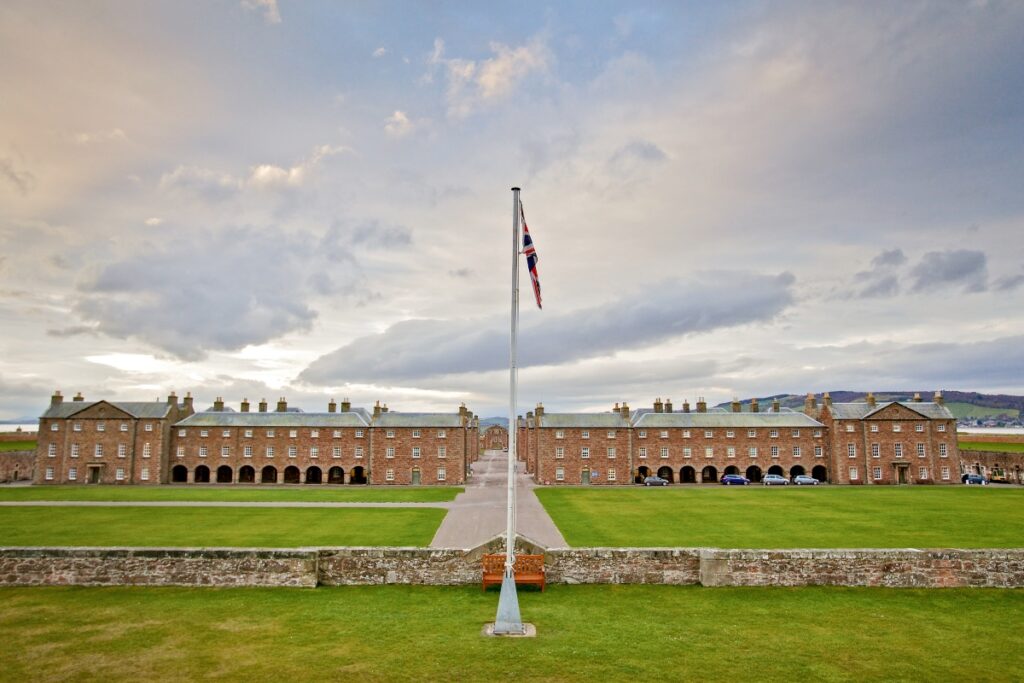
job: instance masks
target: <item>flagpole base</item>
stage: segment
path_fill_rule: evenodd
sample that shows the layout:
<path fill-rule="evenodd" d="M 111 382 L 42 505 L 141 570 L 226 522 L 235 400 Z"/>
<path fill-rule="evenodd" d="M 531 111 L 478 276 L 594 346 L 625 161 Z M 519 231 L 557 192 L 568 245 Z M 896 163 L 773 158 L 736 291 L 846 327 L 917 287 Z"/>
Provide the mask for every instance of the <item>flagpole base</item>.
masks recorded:
<path fill-rule="evenodd" d="M 494 631 L 495 623 L 491 622 L 486 624 L 481 632 L 481 636 L 489 637 L 535 638 L 537 634 L 536 627 L 530 623 L 523 623 L 524 631 L 521 633 L 499 633 Z"/>

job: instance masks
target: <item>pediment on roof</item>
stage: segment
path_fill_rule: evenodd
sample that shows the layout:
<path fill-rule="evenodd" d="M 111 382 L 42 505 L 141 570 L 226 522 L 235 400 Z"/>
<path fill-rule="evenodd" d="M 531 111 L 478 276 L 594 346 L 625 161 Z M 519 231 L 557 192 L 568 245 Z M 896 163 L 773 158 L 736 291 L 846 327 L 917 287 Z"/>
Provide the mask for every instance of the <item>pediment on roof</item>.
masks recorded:
<path fill-rule="evenodd" d="M 893 403 L 888 405 L 880 407 L 873 412 L 865 416 L 865 420 L 913 420 L 928 419 L 926 416 L 903 404 L 897 403 Z"/>
<path fill-rule="evenodd" d="M 91 419 L 133 419 L 132 415 L 111 403 L 101 400 L 74 414 L 74 418 Z"/>

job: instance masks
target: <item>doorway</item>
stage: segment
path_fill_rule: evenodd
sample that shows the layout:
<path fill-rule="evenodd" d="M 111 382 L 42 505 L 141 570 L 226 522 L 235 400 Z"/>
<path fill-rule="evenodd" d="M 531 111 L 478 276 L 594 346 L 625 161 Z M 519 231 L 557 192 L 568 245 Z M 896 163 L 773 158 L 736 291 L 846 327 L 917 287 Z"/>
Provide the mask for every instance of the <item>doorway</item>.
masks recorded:
<path fill-rule="evenodd" d="M 101 468 L 98 466 L 90 466 L 88 474 L 88 483 L 95 484 L 101 483 Z"/>
<path fill-rule="evenodd" d="M 421 484 L 421 473 L 419 469 L 412 469 L 412 485 L 417 486 Z"/>
<path fill-rule="evenodd" d="M 591 482 L 591 473 L 589 469 L 587 469 L 582 471 L 581 476 L 581 485 L 589 485 Z"/>

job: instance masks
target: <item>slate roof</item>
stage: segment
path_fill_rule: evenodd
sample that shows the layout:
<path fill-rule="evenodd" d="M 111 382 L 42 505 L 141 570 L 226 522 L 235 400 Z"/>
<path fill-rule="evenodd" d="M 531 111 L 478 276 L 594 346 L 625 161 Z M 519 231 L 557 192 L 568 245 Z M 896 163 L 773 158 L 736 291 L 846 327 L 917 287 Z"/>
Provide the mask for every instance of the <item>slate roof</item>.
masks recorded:
<path fill-rule="evenodd" d="M 802 427 L 811 428 L 823 426 L 820 422 L 801 412 L 784 409 L 779 412 L 762 412 L 754 413 L 748 412 L 734 413 L 730 412 L 644 413 L 634 423 L 635 428 L 699 428 L 730 427 L 741 428 L 772 427 Z"/>
<path fill-rule="evenodd" d="M 397 412 L 382 413 L 373 420 L 373 427 L 400 427 L 451 428 L 459 428 L 463 426 L 460 415 L 456 413 L 419 413 Z"/>
<path fill-rule="evenodd" d="M 364 410 L 354 410 L 349 412 L 334 413 L 326 412 L 309 413 L 303 412 L 245 412 L 205 411 L 196 413 L 176 423 L 175 427 L 304 427 L 321 428 L 366 427 L 370 425 Z"/>
<path fill-rule="evenodd" d="M 897 404 L 922 415 L 925 419 L 946 420 L 951 420 L 955 418 L 947 407 L 933 402 L 880 402 L 873 408 L 865 402 L 856 402 L 852 403 L 835 403 L 829 408 L 835 419 L 849 420 L 854 419 L 864 419 L 892 405 Z"/>
<path fill-rule="evenodd" d="M 158 419 L 167 417 L 171 406 L 165 402 L 123 402 L 101 401 L 94 402 L 76 401 L 72 401 L 59 404 L 55 406 L 51 405 L 40 419 L 57 418 L 63 419 L 71 417 L 84 410 L 100 403 L 106 403 L 127 413 L 137 418 L 144 419 Z"/>
<path fill-rule="evenodd" d="M 545 412 L 541 419 L 541 428 L 566 428 L 625 429 L 629 427 L 629 423 L 621 414 L 612 412 L 598 413 L 549 413 Z"/>

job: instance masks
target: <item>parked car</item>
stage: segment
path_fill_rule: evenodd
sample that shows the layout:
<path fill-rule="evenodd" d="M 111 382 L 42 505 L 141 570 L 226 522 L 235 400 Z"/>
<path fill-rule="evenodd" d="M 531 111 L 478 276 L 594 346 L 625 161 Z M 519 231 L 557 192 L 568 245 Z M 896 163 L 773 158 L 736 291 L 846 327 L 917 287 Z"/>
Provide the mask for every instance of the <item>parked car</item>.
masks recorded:
<path fill-rule="evenodd" d="M 762 481 L 763 485 L 767 486 L 776 485 L 787 485 L 791 482 L 784 477 L 780 475 L 774 474 L 766 474 Z"/>
<path fill-rule="evenodd" d="M 750 480 L 741 475 L 735 474 L 726 474 L 721 479 L 721 485 L 746 485 L 750 483 Z"/>
<path fill-rule="evenodd" d="M 988 480 L 984 476 L 977 474 L 968 474 L 963 477 L 963 483 L 966 485 L 988 485 Z"/>
<path fill-rule="evenodd" d="M 643 482 L 644 486 L 666 486 L 669 484 L 668 480 L 662 478 L 657 476 L 647 476 Z"/>
<path fill-rule="evenodd" d="M 817 485 L 820 483 L 818 479 L 808 475 L 798 475 L 794 477 L 793 482 L 796 485 Z"/>

